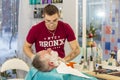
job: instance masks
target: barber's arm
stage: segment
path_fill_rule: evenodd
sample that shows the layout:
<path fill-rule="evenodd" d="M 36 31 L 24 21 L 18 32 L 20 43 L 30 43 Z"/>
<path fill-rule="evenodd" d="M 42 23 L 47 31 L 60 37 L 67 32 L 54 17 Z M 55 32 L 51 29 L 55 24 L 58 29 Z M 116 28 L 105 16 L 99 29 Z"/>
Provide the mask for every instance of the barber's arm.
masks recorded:
<path fill-rule="evenodd" d="M 35 56 L 32 49 L 32 44 L 31 44 L 26 41 L 24 44 L 23 49 L 24 53 L 30 58 L 31 58 L 32 61 L 34 57 Z"/>
<path fill-rule="evenodd" d="M 69 42 L 69 43 L 72 50 L 64 59 L 67 63 L 68 62 L 72 60 L 79 55 L 80 51 L 80 47 L 77 41 L 78 40 L 76 40 Z"/>

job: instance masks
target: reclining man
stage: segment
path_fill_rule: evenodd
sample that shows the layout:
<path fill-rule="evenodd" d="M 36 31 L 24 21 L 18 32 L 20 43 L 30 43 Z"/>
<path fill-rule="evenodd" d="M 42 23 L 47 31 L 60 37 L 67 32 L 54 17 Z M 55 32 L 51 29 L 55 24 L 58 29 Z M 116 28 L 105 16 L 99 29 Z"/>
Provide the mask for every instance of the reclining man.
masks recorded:
<path fill-rule="evenodd" d="M 51 80 L 97 80 L 97 79 L 89 75 L 89 76 L 86 74 L 82 73 L 77 70 L 67 66 L 62 60 L 62 59 L 58 57 L 58 53 L 55 51 L 50 50 L 52 49 L 48 49 L 46 50 L 40 51 L 35 57 L 33 60 L 32 65 L 33 65 L 33 69 L 32 67 L 31 69 L 28 73 L 25 80 L 48 80 L 48 79 Z"/>

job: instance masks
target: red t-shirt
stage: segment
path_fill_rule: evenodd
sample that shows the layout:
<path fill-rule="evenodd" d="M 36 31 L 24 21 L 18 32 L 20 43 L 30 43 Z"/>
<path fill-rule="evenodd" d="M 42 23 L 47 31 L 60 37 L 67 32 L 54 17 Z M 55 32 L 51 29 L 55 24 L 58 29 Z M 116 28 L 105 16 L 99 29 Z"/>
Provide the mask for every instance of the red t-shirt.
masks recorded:
<path fill-rule="evenodd" d="M 74 33 L 72 29 L 68 24 L 61 21 L 58 21 L 58 25 L 54 33 L 54 37 L 53 34 L 46 28 L 45 23 L 45 21 L 44 21 L 38 24 L 33 26 L 30 30 L 28 34 L 26 39 L 28 43 L 29 42 L 31 44 L 35 43 L 36 52 L 38 52 L 42 50 L 44 50 L 48 48 L 52 48 L 50 49 L 57 51 L 59 55 L 61 58 L 65 57 L 64 46 L 66 38 L 68 42 L 71 41 L 75 40 L 76 38 Z"/>

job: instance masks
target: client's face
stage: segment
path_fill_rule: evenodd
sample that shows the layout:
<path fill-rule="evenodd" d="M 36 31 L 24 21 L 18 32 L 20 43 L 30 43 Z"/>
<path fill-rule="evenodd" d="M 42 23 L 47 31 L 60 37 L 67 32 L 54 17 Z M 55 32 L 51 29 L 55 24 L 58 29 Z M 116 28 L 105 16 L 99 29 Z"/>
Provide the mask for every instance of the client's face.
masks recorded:
<path fill-rule="evenodd" d="M 50 57 L 51 55 L 50 60 L 50 61 L 54 63 L 55 66 L 58 66 L 59 64 L 59 60 L 58 53 L 55 51 L 51 51 L 50 55 L 51 53 Z"/>
<path fill-rule="evenodd" d="M 45 60 L 49 62 L 52 62 L 54 66 L 58 66 L 59 64 L 59 62 L 58 53 L 55 51 L 50 50 L 52 51 L 49 50 L 44 50 L 42 51 L 41 51 L 40 55 L 41 59 Z"/>

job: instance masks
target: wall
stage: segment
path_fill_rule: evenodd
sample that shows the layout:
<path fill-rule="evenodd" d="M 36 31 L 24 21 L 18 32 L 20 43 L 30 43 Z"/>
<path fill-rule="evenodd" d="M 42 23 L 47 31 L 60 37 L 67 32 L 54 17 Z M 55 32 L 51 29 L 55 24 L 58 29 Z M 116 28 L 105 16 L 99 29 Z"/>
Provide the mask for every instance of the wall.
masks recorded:
<path fill-rule="evenodd" d="M 23 58 L 27 61 L 29 61 L 25 59 L 29 59 L 23 54 L 23 44 L 25 40 L 25 38 L 27 34 L 29 29 L 30 29 L 31 25 L 30 23 L 31 23 L 30 17 L 31 15 L 31 11 L 28 0 L 20 0 L 20 4 L 19 13 L 19 18 L 18 31 L 18 53 L 20 53 L 19 56 L 21 58 Z"/>
<path fill-rule="evenodd" d="M 63 21 L 64 21 L 70 24 L 76 35 L 77 37 L 78 35 L 77 36 L 78 31 L 77 33 L 78 28 L 77 30 L 78 26 L 78 6 L 77 8 L 78 4 L 78 0 L 71 0 L 67 1 L 69 0 L 64 0 L 63 9 L 63 18 L 64 16 Z M 67 42 L 66 44 L 65 47 L 66 45 L 65 50 L 66 54 L 68 54 L 70 50 L 70 48 Z"/>
<path fill-rule="evenodd" d="M 30 7 L 28 1 L 30 0 L 20 0 L 20 4 L 19 8 L 20 6 L 19 11 L 19 15 L 18 30 L 18 52 L 19 54 L 17 55 L 29 64 L 31 63 L 29 59 L 29 58 L 26 57 L 23 52 L 23 44 L 25 40 L 26 35 L 31 25 L 30 26 L 30 21 L 31 21 L 29 17 L 31 16 L 30 12 L 31 13 Z M 21 71 L 20 71 L 18 72 L 17 73 L 18 77 L 25 77 L 25 74 L 27 74 Z"/>

